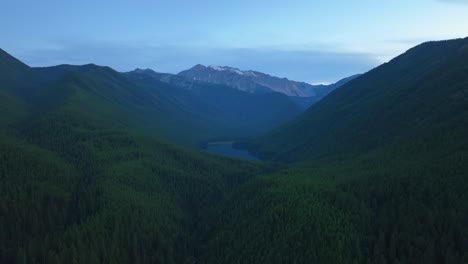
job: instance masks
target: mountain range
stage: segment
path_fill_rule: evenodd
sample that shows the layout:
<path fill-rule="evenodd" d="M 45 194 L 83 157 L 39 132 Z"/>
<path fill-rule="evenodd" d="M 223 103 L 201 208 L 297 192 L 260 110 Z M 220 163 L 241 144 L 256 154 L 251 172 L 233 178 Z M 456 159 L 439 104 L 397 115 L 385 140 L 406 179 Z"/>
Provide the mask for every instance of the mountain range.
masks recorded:
<path fill-rule="evenodd" d="M 30 67 L 0 49 L 0 263 L 466 263 L 468 259 L 468 166 L 468 38 L 424 43 L 335 89 L 304 112 L 292 99 L 307 98 L 288 90 L 291 96 L 275 91 L 265 84 L 253 83 L 251 77 L 240 78 L 235 83 L 249 82 L 247 86 L 237 87 L 232 83 L 195 79 L 185 74 L 161 74 L 147 69 L 121 73 L 110 68 L 92 64 L 79 66 L 65 65 L 41 68 Z M 196 148 L 203 142 L 238 138 L 238 147 L 245 147 L 263 161 L 250 161 L 211 154 Z M 246 72 L 197 66 L 196 71 L 217 71 L 216 80 L 233 80 L 218 74 L 246 76 Z"/>
<path fill-rule="evenodd" d="M 159 89 L 165 96 L 170 97 L 174 104 L 188 113 L 197 113 L 201 116 L 197 119 L 206 118 L 205 127 L 200 129 L 206 134 L 202 140 L 201 136 L 199 140 L 204 141 L 211 139 L 229 139 L 253 136 L 266 131 L 281 123 L 294 117 L 303 112 L 303 108 L 284 94 L 274 92 L 255 94 L 245 92 L 226 85 L 208 83 L 190 80 L 182 76 L 177 75 L 157 73 L 149 69 L 145 70 L 137 70 L 123 74 L 135 84 L 148 89 Z M 217 128 L 221 129 L 219 133 L 208 138 L 210 131 Z"/>
<path fill-rule="evenodd" d="M 18 75 L 14 80 L 18 82 L 30 81 L 17 90 L 24 90 L 24 95 L 32 100 L 35 96 L 37 101 L 50 101 L 49 96 L 57 96 L 71 89 L 64 89 L 57 91 L 48 91 L 49 87 L 59 81 L 63 87 L 72 86 L 77 80 L 87 87 L 87 92 L 91 92 L 110 103 L 116 103 L 121 112 L 121 118 L 127 116 L 130 108 L 132 112 L 139 111 L 138 118 L 123 119 L 123 123 L 133 126 L 146 127 L 154 125 L 158 127 L 158 135 L 163 138 L 183 144 L 197 146 L 211 140 L 241 138 L 250 137 L 269 130 L 275 126 L 296 116 L 319 99 L 315 97 L 299 98 L 292 97 L 270 90 L 260 93 L 252 93 L 241 90 L 229 85 L 199 81 L 195 81 L 182 75 L 158 73 L 149 69 L 145 70 L 138 69 L 127 73 L 120 73 L 108 67 L 103 67 L 91 64 L 81 66 L 67 65 L 60 65 L 51 67 L 31 68 L 2 51 L 6 71 L 16 70 L 9 78 Z M 12 82 L 5 79 L 4 83 Z M 185 133 L 190 130 L 190 134 Z"/>
<path fill-rule="evenodd" d="M 136 69 L 126 74 L 135 78 L 150 80 L 171 85 L 180 89 L 189 91 L 194 90 L 200 91 L 199 87 L 216 86 L 218 90 L 234 89 L 256 96 L 271 94 L 284 94 L 303 111 L 320 100 L 330 92 L 359 76 L 359 74 L 345 78 L 333 84 L 327 85 L 310 85 L 306 83 L 291 81 L 284 78 L 275 77 L 262 73 L 254 71 L 242 71 L 236 68 L 228 67 L 213 67 L 215 66 L 206 67 L 202 65 L 197 65 L 192 68 L 177 74 L 162 73 L 156 72 L 150 69 Z M 294 116 L 295 112 L 293 109 L 290 116 Z M 242 106 L 241 101 L 238 106 Z"/>
<path fill-rule="evenodd" d="M 286 78 L 281 78 L 255 71 L 243 71 L 236 68 L 225 66 L 209 66 L 207 67 L 199 64 L 188 70 L 183 71 L 178 74 L 179 75 L 195 81 L 201 81 L 211 83 L 228 85 L 237 89 L 251 93 L 266 93 L 275 92 L 282 93 L 288 96 L 297 97 L 313 97 L 317 101 L 324 97 L 327 94 L 341 85 L 358 76 L 358 75 L 346 78 L 331 85 L 313 85 L 303 82 L 298 82 L 289 80 Z"/>
<path fill-rule="evenodd" d="M 122 125 L 139 127 L 146 131 L 150 127 L 157 127 L 157 135 L 165 139 L 187 145 L 197 146 L 207 141 L 217 139 L 228 139 L 248 137 L 261 133 L 301 113 L 303 108 L 285 95 L 277 92 L 257 94 L 248 93 L 228 86 L 188 80 L 182 76 L 156 73 L 150 70 L 137 70 L 127 73 L 120 73 L 108 67 L 103 67 L 92 64 L 80 66 L 66 65 L 38 68 L 31 68 L 15 59 L 3 51 L 2 61 L 5 66 L 3 84 L 11 83 L 18 88 L 9 91 L 9 98 L 18 95 L 45 106 L 53 98 L 63 98 L 80 94 L 79 99 L 94 103 L 89 111 L 95 107 L 94 111 L 103 112 L 102 107 L 113 105 L 114 109 L 108 114 L 120 119 Z M 135 119 L 128 116 L 138 113 Z M 103 101 L 98 105 L 97 100 Z M 78 83 L 80 88 L 76 90 Z M 61 86 L 60 90 L 55 86 Z"/>

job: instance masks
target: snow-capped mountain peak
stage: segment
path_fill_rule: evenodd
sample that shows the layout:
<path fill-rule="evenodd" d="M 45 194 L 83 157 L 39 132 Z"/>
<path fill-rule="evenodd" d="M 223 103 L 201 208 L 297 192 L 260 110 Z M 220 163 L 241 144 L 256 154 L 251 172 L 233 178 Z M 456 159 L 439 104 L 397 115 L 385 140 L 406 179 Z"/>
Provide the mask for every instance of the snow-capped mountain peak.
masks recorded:
<path fill-rule="evenodd" d="M 280 78 L 259 72 L 249 70 L 245 71 L 236 68 L 225 66 L 210 66 L 206 67 L 199 64 L 188 70 L 180 72 L 178 75 L 183 76 L 192 80 L 206 82 L 210 83 L 227 85 L 237 89 L 251 93 L 268 93 L 275 92 L 282 93 L 289 96 L 302 97 L 312 97 L 321 98 L 336 87 L 333 85 L 320 85 L 316 86 L 301 82 L 292 81 L 285 78 Z"/>
<path fill-rule="evenodd" d="M 210 65 L 208 68 L 212 69 L 212 70 L 229 72 L 237 74 L 243 76 L 256 76 L 256 74 L 252 71 L 244 71 L 240 70 L 237 68 L 230 67 L 226 66 L 214 66 Z"/>

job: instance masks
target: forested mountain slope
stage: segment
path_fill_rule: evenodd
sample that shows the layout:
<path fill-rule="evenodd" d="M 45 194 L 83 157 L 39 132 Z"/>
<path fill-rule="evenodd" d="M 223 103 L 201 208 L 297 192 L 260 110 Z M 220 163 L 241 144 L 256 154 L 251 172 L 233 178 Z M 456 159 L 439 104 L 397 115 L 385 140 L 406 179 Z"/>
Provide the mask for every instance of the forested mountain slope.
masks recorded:
<path fill-rule="evenodd" d="M 299 117 L 255 140 L 252 148 L 257 153 L 266 157 L 290 161 L 329 156 L 360 153 L 383 145 L 412 143 L 416 140 L 430 139 L 438 135 L 454 137 L 459 136 L 460 143 L 464 141 L 463 132 L 467 129 L 466 109 L 467 101 L 466 97 L 467 77 L 468 39 L 425 43 L 412 49 L 400 56 L 339 88 Z"/>
<path fill-rule="evenodd" d="M 293 163 L 287 168 L 273 174 L 256 178 L 236 191 L 224 205 L 218 225 L 219 232 L 210 243 L 205 259 L 220 263 L 468 263 L 468 195 L 468 168 L 466 164 L 468 156 L 468 38 L 448 41 L 425 43 L 341 87 L 296 119 L 256 140 L 251 147 L 258 153 L 277 161 Z"/>
<path fill-rule="evenodd" d="M 153 80 L 133 80 L 108 68 L 89 65 L 84 67 L 62 66 L 58 69 L 33 69 L 0 52 L 1 109 L 0 120 L 0 263 L 430 263 L 468 263 L 468 166 L 468 107 L 468 38 L 448 41 L 425 43 L 339 88 L 298 118 L 253 141 L 250 147 L 272 162 L 256 163 L 224 158 L 178 147 L 161 140 L 165 115 L 156 115 L 153 109 L 185 109 L 187 99 L 174 102 L 172 95 L 162 92 L 175 86 L 154 89 Z M 194 125 L 179 133 L 195 133 Z M 181 128 L 174 125 L 174 134 Z"/>
<path fill-rule="evenodd" d="M 238 90 L 228 86 L 217 84 L 213 84 L 189 80 L 184 77 L 176 75 L 157 73 L 151 70 L 136 70 L 126 74 L 133 82 L 148 89 L 157 89 L 166 96 L 168 102 L 179 107 L 188 113 L 200 113 L 198 119 L 205 120 L 207 127 L 203 130 L 208 133 L 215 128 L 224 129 L 216 135 L 222 139 L 229 139 L 255 136 L 266 132 L 272 128 L 294 117 L 303 112 L 303 109 L 297 105 L 288 97 L 280 93 L 253 94 Z"/>
<path fill-rule="evenodd" d="M 303 110 L 286 96 L 278 93 L 260 94 L 251 94 L 221 85 L 198 83 L 189 89 L 180 86 L 174 82 L 162 82 L 145 73 L 135 72 L 125 74 L 117 72 L 110 68 L 90 64 L 81 66 L 63 65 L 41 68 L 31 68 L 2 51 L 2 67 L 6 68 L 1 73 L 3 90 L 0 95 L 5 97 L 5 104 L 14 99 L 5 92 L 21 96 L 19 100 L 25 100 L 36 107 L 35 111 L 42 111 L 55 104 L 67 103 L 69 107 L 79 107 L 81 111 L 88 113 L 91 119 L 95 112 L 106 116 L 108 120 L 118 120 L 120 127 L 132 127 L 155 137 L 195 147 L 210 140 L 231 139 L 249 137 L 263 133 L 275 126 L 298 115 Z M 19 111 L 11 111 L 13 115 Z M 10 89 L 12 85 L 16 89 Z"/>
<path fill-rule="evenodd" d="M 143 127 L 142 108 L 158 103 L 154 98 L 138 92 L 137 87 L 111 69 L 92 65 L 72 69 L 68 66 L 62 66 L 52 74 L 46 74 L 50 69 L 37 70 L 30 68 L 2 52 L 0 63 L 1 96 L 0 135 L 0 263 L 189 263 L 198 257 L 200 241 L 211 228 L 212 208 L 236 186 L 264 170 L 258 164 L 223 158 L 188 150 L 157 140 L 159 132 L 153 124 Z"/>

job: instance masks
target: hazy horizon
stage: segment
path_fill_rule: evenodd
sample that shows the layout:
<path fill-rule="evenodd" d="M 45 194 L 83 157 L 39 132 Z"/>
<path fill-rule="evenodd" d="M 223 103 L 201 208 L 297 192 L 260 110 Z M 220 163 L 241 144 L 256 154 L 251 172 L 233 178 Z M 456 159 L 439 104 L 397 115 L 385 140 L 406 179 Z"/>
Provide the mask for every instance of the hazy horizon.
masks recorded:
<path fill-rule="evenodd" d="M 331 83 L 348 76 L 368 71 L 420 43 L 427 41 L 467 37 L 468 33 L 464 25 L 468 25 L 468 1 L 458 0 L 417 0 L 410 3 L 400 0 L 389 3 L 376 3 L 370 0 L 365 0 L 354 3 L 343 3 L 339 1 L 320 3 L 302 0 L 291 3 L 278 3 L 266 1 L 225 3 L 209 0 L 195 2 L 177 1 L 142 1 L 137 4 L 124 1 L 94 3 L 89 0 L 71 3 L 50 0 L 38 2 L 24 1 L 7 1 L 0 12 L 0 28 L 8 37 L 3 40 L 0 47 L 31 66 L 50 66 L 60 64 L 83 64 L 92 63 L 109 66 L 119 71 L 128 71 L 138 68 L 149 68 L 159 72 L 177 73 L 198 64 L 228 66 L 246 70 L 254 70 L 280 77 L 311 83 Z"/>

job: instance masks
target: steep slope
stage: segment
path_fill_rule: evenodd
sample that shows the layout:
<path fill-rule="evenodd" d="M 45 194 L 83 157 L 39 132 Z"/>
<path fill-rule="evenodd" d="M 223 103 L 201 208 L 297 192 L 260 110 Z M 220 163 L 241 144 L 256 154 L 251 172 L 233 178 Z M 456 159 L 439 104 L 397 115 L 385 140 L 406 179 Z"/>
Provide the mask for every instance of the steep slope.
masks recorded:
<path fill-rule="evenodd" d="M 275 126 L 299 114 L 303 110 L 282 94 L 249 94 L 226 86 L 198 83 L 194 86 L 181 77 L 173 75 L 149 75 L 138 71 L 126 74 L 119 73 L 108 67 L 103 67 L 91 64 L 81 66 L 63 65 L 41 68 L 30 68 L 4 52 L 2 63 L 5 70 L 1 77 L 4 89 L 0 93 L 5 102 L 2 107 L 6 110 L 13 95 L 19 95 L 20 100 L 26 100 L 38 110 L 44 111 L 58 104 L 77 86 L 81 87 L 94 94 L 89 103 L 94 111 L 101 112 L 103 110 L 95 107 L 100 105 L 93 102 L 97 96 L 113 106 L 113 110 L 108 113 L 110 119 L 119 119 L 123 126 L 133 126 L 164 139 L 196 147 L 209 140 L 251 137 L 265 132 Z M 20 113 L 19 109 L 15 109 L 11 113 Z"/>
<path fill-rule="evenodd" d="M 466 223 L 468 219 L 468 168 L 466 164 L 468 157 L 468 39 L 425 43 L 341 87 L 299 117 L 254 142 L 253 149 L 276 161 L 293 162 L 288 167 L 276 173 L 255 178 L 234 192 L 218 210 L 221 217 L 215 224 L 217 230 L 210 240 L 203 259 L 211 263 L 466 263 L 468 259 L 468 229 Z"/>
<path fill-rule="evenodd" d="M 121 74 L 107 67 L 102 67 L 94 65 L 75 66 L 64 65 L 55 67 L 33 69 L 45 79 L 55 84 L 60 93 L 68 93 L 67 103 L 69 108 L 89 106 L 79 111 L 87 113 L 91 119 L 96 112 L 106 116 L 110 120 L 118 120 L 121 127 L 133 127 L 149 134 L 153 134 L 157 137 L 168 139 L 186 144 L 196 144 L 204 132 L 209 137 L 210 133 L 216 129 L 206 131 L 206 125 L 200 123 L 207 121 L 194 113 L 188 113 L 171 102 L 169 98 L 159 88 L 149 89 L 137 85 Z M 183 133 L 182 125 L 192 130 L 192 134 Z"/>
<path fill-rule="evenodd" d="M 0 106 L 0 111 L 3 113 L 12 113 L 9 115 L 0 115 L 0 126 L 2 129 L 4 124 L 10 123 L 24 114 L 21 106 L 23 102 L 14 96 L 17 90 L 26 84 L 23 80 L 29 71 L 29 67 L 14 58 L 1 49 L 0 50 L 0 99 L 2 103 Z"/>
<path fill-rule="evenodd" d="M 2 88 L 4 88 L 8 83 L 19 82 L 23 79 L 22 77 L 26 75 L 30 70 L 29 66 L 28 66 L 15 58 L 11 56 L 6 52 L 0 48 L 0 80 L 2 83 Z"/>
<path fill-rule="evenodd" d="M 258 164 L 223 158 L 181 148 L 161 141 L 159 127 L 153 123 L 164 117 L 150 116 L 157 107 L 165 107 L 163 98 L 134 84 L 110 68 L 89 65 L 82 67 L 61 66 L 56 69 L 34 69 L 24 67 L 8 55 L 2 55 L 0 65 L 5 66 L 2 80 L 9 80 L 8 87 L 1 86 L 10 101 L 0 96 L 0 106 L 8 105 L 8 111 L 0 113 L 0 232 L 0 263 L 193 263 L 198 256 L 200 237 L 210 230 L 213 207 L 234 188 L 264 170 Z M 20 111 L 20 115 L 10 111 Z"/>
<path fill-rule="evenodd" d="M 274 90 L 271 88 L 252 81 L 251 79 L 256 76 L 256 73 L 252 71 L 247 71 L 245 72 L 235 68 L 227 67 L 218 67 L 212 66 L 206 67 L 199 64 L 188 70 L 180 72 L 178 75 L 182 76 L 195 81 L 201 81 L 209 83 L 220 84 L 228 85 L 237 89 L 251 93 L 266 93 L 274 91 L 286 93 L 288 95 L 290 95 L 291 91 L 276 89 Z M 294 90 L 293 95 L 295 92 L 299 92 Z"/>
<path fill-rule="evenodd" d="M 210 126 L 213 128 L 217 126 L 225 128 L 224 134 L 219 133 L 217 137 L 221 139 L 238 138 L 252 136 L 265 132 L 277 125 L 290 119 L 302 112 L 302 109 L 298 106 L 285 95 L 278 93 L 269 93 L 253 94 L 244 92 L 225 85 L 213 84 L 190 80 L 182 76 L 157 73 L 151 70 L 136 70 L 127 74 L 132 81 L 148 89 L 160 89 L 165 96 L 172 99 L 173 104 L 180 106 L 190 113 L 201 113 L 202 109 L 204 119 L 211 118 Z M 209 131 L 209 127 L 204 130 Z"/>
<path fill-rule="evenodd" d="M 310 96 L 305 97 L 293 96 L 290 97 L 294 102 L 305 110 L 321 100 L 323 98 L 336 89 L 344 85 L 350 81 L 360 76 L 360 73 L 343 79 L 333 84 L 325 85 L 315 85 L 305 89 L 306 93 Z"/>
<path fill-rule="evenodd" d="M 237 68 L 213 66 L 206 67 L 202 65 L 197 65 L 188 70 L 180 72 L 178 75 L 183 76 L 191 80 L 200 81 L 217 84 L 222 84 L 244 91 L 251 93 L 262 93 L 277 92 L 282 93 L 288 96 L 301 97 L 313 97 L 317 101 L 324 97 L 328 93 L 338 86 L 312 85 L 302 82 L 291 81 L 285 78 L 279 78 L 255 71 L 242 71 Z"/>
<path fill-rule="evenodd" d="M 362 75 L 363 74 L 357 74 L 344 78 L 333 84 L 327 85 L 328 86 L 332 88 L 333 90 L 344 85 L 349 82 L 353 80 Z"/>
<path fill-rule="evenodd" d="M 262 156 L 286 161 L 293 161 L 337 155 L 351 155 L 386 145 L 396 144 L 401 145 L 414 140 L 424 140 L 449 131 L 461 137 L 466 128 L 466 102 L 467 68 L 466 61 L 468 54 L 467 39 L 460 40 L 425 43 L 410 50 L 404 54 L 337 89 L 302 115 L 281 127 L 277 128 L 254 142 L 253 150 Z"/>

